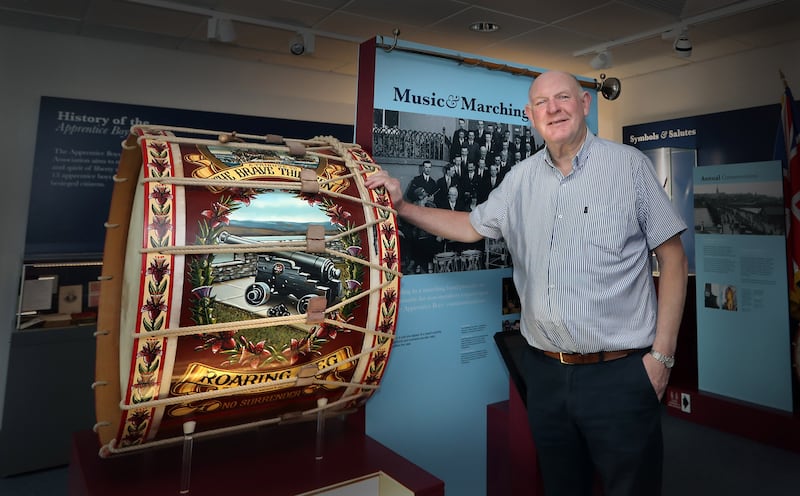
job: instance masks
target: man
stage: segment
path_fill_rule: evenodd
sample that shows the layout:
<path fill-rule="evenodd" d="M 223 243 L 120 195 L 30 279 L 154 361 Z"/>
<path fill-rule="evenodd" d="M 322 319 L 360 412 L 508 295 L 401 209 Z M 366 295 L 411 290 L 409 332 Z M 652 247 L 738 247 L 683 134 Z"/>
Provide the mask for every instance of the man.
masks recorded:
<path fill-rule="evenodd" d="M 450 148 L 450 157 L 457 155 L 461 153 L 462 148 L 467 147 L 467 136 L 466 131 L 462 129 L 458 129 L 455 134 L 452 141 Z"/>
<path fill-rule="evenodd" d="M 527 388 L 528 414 L 547 496 L 591 495 L 595 471 L 602 478 L 605 496 L 659 495 L 661 490 L 662 443 L 660 401 L 667 387 L 686 293 L 687 263 L 679 235 L 687 227 L 672 207 L 647 158 L 636 149 L 597 138 L 585 127 L 591 97 L 569 73 L 547 72 L 536 78 L 530 88 L 525 113 L 546 144 L 544 150 L 514 166 L 487 199 L 468 214 L 437 209 L 435 214 L 402 201 L 398 181 L 381 172 L 367 179 L 367 187 L 385 186 L 393 198 L 401 199 L 395 207 L 402 217 L 448 238 L 471 243 L 483 237 L 504 238 L 514 262 L 514 281 L 522 302 L 521 331 L 530 346 L 525 350 L 522 367 Z M 657 295 L 650 268 L 650 250 L 654 250 L 660 269 Z"/>
<path fill-rule="evenodd" d="M 455 187 L 457 189 L 459 180 L 456 173 L 458 168 L 460 170 L 460 156 L 457 156 L 459 164 L 448 164 L 443 167 L 443 176 L 436 181 L 436 191 L 434 199 L 437 204 L 438 205 L 444 202 L 448 199 L 449 191 L 451 187 Z"/>
<path fill-rule="evenodd" d="M 447 194 L 445 199 L 437 203 L 437 207 L 443 209 L 454 211 L 460 211 L 464 212 L 468 211 L 468 207 L 460 196 L 458 187 L 454 185 L 447 190 Z M 443 251 L 448 252 L 457 252 L 463 250 L 463 244 L 459 242 L 446 239 L 442 239 Z"/>
<path fill-rule="evenodd" d="M 475 131 L 475 135 L 476 139 L 480 144 L 484 144 L 484 139 L 486 130 L 485 128 L 485 124 L 483 120 L 478 120 Z"/>
<path fill-rule="evenodd" d="M 502 178 L 499 173 L 499 167 L 496 165 L 492 165 L 489 169 L 489 173 L 483 178 L 479 186 L 477 195 L 477 200 L 479 204 L 485 202 L 488 198 L 490 192 L 500 185 Z"/>
<path fill-rule="evenodd" d="M 468 149 L 468 160 L 475 162 L 477 162 L 480 155 L 480 144 L 476 141 L 475 136 L 475 132 L 472 130 L 468 131 L 467 140 L 466 144 Z"/>
<path fill-rule="evenodd" d="M 468 208 L 472 205 L 477 203 L 477 193 L 481 180 L 476 171 L 475 164 L 471 162 L 467 164 L 467 171 L 461 178 L 458 188 L 465 204 Z"/>
<path fill-rule="evenodd" d="M 436 180 L 432 178 L 431 174 L 432 168 L 432 164 L 430 160 L 424 160 L 420 167 L 420 174 L 414 177 L 409 183 L 406 194 L 406 199 L 411 202 L 415 202 L 419 199 L 416 194 L 416 190 L 421 187 L 427 195 L 434 195 L 436 188 Z"/>

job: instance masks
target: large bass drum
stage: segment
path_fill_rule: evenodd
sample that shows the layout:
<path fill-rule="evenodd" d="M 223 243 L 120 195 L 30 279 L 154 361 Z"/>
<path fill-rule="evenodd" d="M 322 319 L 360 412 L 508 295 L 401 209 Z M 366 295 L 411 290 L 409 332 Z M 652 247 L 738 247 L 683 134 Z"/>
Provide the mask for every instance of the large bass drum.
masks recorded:
<path fill-rule="evenodd" d="M 366 189 L 364 178 L 380 169 L 360 147 L 328 137 L 298 140 L 159 126 L 134 127 L 124 144 L 108 218 L 98 321 L 95 396 L 101 456 L 181 441 L 184 425 L 196 425 L 196 436 L 252 428 L 260 425 L 317 418 L 318 413 L 339 415 L 360 407 L 378 387 L 386 365 L 395 332 L 399 289 L 397 222 L 386 191 Z"/>

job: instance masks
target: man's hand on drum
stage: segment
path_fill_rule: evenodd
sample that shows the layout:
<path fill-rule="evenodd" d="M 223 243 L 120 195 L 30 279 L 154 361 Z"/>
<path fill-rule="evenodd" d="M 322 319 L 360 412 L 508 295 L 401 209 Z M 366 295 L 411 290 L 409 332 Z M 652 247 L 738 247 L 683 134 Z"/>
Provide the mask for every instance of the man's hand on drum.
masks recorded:
<path fill-rule="evenodd" d="M 383 186 L 389 194 L 395 208 L 398 209 L 404 201 L 400 181 L 397 179 L 391 176 L 385 170 L 381 170 L 367 177 L 364 183 L 367 188 L 374 189 Z"/>

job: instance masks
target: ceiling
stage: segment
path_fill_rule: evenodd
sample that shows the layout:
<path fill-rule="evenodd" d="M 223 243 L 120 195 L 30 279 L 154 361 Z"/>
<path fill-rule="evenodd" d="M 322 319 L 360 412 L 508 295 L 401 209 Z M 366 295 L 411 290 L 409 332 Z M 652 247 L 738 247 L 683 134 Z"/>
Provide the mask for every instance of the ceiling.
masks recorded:
<path fill-rule="evenodd" d="M 392 43 L 397 28 L 400 40 L 453 50 L 460 53 L 522 65 L 561 70 L 594 78 L 602 71 L 619 78 L 632 77 L 800 39 L 800 2 L 793 0 L 405 0 L 0 0 L 0 24 L 4 25 L 118 41 L 349 75 L 357 74 L 358 42 L 377 37 L 381 42 Z M 660 33 L 685 22 L 694 50 L 689 58 L 677 57 L 672 48 L 673 39 L 665 40 Z M 215 14 L 232 20 L 237 36 L 234 42 L 208 41 L 208 19 Z M 298 29 L 315 34 L 313 54 L 291 55 L 288 44 Z M 592 69 L 589 64 L 596 51 L 579 56 L 573 54 L 612 44 L 613 67 L 603 70 Z M 470 31 L 467 27 L 474 22 L 492 22 L 500 28 L 487 34 Z"/>

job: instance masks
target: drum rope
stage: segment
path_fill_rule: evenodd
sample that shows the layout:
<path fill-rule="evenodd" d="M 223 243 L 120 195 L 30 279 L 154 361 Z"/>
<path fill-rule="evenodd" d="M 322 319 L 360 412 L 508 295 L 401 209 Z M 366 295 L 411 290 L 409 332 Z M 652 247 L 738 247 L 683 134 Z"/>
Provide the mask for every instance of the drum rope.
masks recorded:
<path fill-rule="evenodd" d="M 171 138 L 175 137 L 155 134 L 151 134 L 150 131 L 186 132 L 191 134 L 200 135 L 220 136 L 220 131 L 171 126 L 155 125 L 148 125 L 144 126 L 134 126 L 130 129 L 132 134 L 136 134 L 135 130 L 138 129 L 143 133 L 139 139 L 146 137 L 157 139 Z M 231 134 L 238 138 L 242 138 L 262 140 L 266 139 L 264 135 L 241 134 L 235 132 Z M 296 139 L 290 138 L 289 141 L 305 144 L 311 144 L 326 143 L 316 138 L 309 140 Z M 225 143 L 228 145 L 233 145 L 236 143 Z M 213 143 L 218 143 L 218 140 Z"/>
<path fill-rule="evenodd" d="M 197 178 L 179 177 L 164 177 L 158 178 L 151 177 L 140 180 L 141 184 L 152 182 L 167 185 L 190 186 L 201 186 L 235 188 L 266 189 L 280 189 L 290 191 L 301 191 L 301 184 L 278 181 L 264 181 L 244 180 L 240 181 L 230 180 L 217 180 Z M 388 206 L 384 205 L 361 198 L 356 198 L 350 195 L 333 191 L 325 191 L 325 195 L 341 199 L 346 199 L 396 215 L 396 211 Z M 341 178 L 332 179 L 319 182 L 320 186 L 326 184 L 340 180 Z M 346 177 L 354 177 L 353 173 Z"/>
<path fill-rule="evenodd" d="M 232 253 L 263 253 L 296 250 L 304 250 L 308 244 L 303 241 L 255 241 L 251 243 L 235 245 L 220 244 L 212 245 L 188 245 L 161 247 L 141 248 L 139 253 L 179 254 Z M 400 278 L 402 274 L 398 271 L 370 261 L 362 259 L 334 249 L 325 248 L 326 253 L 388 273 Z M 326 242 L 335 241 L 350 235 L 382 223 L 382 220 L 375 220 L 326 238 Z"/>

